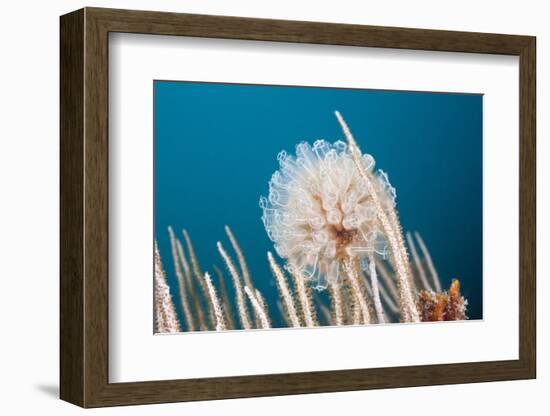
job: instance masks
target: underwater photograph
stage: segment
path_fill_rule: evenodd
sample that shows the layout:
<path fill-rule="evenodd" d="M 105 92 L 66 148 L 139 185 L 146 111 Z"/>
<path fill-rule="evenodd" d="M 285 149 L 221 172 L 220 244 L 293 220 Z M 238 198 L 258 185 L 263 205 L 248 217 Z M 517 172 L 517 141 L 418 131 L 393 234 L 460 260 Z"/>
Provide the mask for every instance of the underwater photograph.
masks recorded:
<path fill-rule="evenodd" d="M 154 281 L 154 333 L 278 329 L 362 325 L 462 321 L 483 320 L 483 197 L 483 94 L 194 82 L 157 80 L 153 82 L 154 102 Z"/>

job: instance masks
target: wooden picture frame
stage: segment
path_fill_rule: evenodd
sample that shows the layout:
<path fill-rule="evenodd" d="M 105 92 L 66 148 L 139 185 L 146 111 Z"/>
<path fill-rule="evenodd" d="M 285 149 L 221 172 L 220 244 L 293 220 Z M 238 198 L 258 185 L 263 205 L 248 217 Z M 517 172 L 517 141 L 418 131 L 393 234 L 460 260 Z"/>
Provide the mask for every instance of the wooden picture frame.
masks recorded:
<path fill-rule="evenodd" d="M 60 395 L 62 399 L 83 407 L 93 407 L 327 392 L 536 378 L 536 193 L 535 94 L 536 42 L 534 37 L 522 36 L 336 24 L 92 8 L 86 8 L 62 16 L 60 22 L 61 37 L 60 52 L 61 80 L 60 103 L 61 162 L 60 319 Z M 519 360 L 330 371 L 127 383 L 109 383 L 108 374 L 108 122 L 108 37 L 111 32 L 288 42 L 509 55 L 519 56 L 520 176 Z"/>

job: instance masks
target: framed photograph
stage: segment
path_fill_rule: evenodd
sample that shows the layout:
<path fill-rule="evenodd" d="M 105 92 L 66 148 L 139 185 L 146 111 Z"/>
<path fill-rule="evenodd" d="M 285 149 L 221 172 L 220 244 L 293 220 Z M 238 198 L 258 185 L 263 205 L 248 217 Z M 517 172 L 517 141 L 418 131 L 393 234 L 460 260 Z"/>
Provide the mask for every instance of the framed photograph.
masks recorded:
<path fill-rule="evenodd" d="M 61 17 L 61 383 L 60 398 L 83 407 L 92 407 L 523 379 L 536 377 L 535 234 L 535 37 L 91 8 L 84 8 Z"/>

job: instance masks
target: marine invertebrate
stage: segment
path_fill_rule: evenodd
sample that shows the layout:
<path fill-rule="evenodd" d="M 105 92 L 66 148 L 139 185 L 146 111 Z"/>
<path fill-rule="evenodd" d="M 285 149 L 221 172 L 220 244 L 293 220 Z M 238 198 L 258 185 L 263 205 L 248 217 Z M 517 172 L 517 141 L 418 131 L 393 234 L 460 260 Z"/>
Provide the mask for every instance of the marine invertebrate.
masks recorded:
<path fill-rule="evenodd" d="M 368 269 L 368 273 L 370 277 L 370 281 L 372 292 L 374 307 L 377 317 L 379 323 L 385 323 L 386 321 L 385 315 L 380 297 L 376 268 L 374 260 L 372 258 L 369 262 Z"/>
<path fill-rule="evenodd" d="M 434 292 L 430 290 L 423 290 L 418 293 L 417 306 L 422 322 L 433 321 L 445 321 L 462 320 L 467 319 L 466 313 L 467 301 L 460 295 L 460 284 L 458 280 L 454 279 L 450 287 L 448 292 Z"/>
<path fill-rule="evenodd" d="M 266 312 L 262 306 L 261 302 L 257 299 L 257 294 L 253 293 L 251 289 L 247 286 L 245 286 L 244 291 L 252 305 L 255 313 L 258 317 L 259 322 L 261 323 L 261 327 L 264 329 L 270 328 L 269 320 Z"/>
<path fill-rule="evenodd" d="M 352 158 L 372 200 L 376 217 L 391 248 L 391 256 L 399 284 L 399 294 L 402 318 L 406 321 L 418 322 L 419 318 L 416 310 L 410 285 L 411 272 L 406 249 L 404 243 L 401 229 L 395 209 L 395 189 L 390 186 L 386 172 L 378 171 L 378 179 L 382 178 L 382 185 L 380 190 L 380 182 L 369 167 L 364 165 L 364 157 L 348 126 L 339 112 L 336 110 L 335 114 L 341 126 L 349 146 L 349 152 Z M 387 193 L 394 196 L 388 200 Z"/>
<path fill-rule="evenodd" d="M 344 261 L 344 269 L 351 284 L 352 292 L 353 293 L 356 311 L 360 312 L 359 317 L 354 319 L 354 323 L 358 324 L 363 323 L 368 324 L 372 322 L 370 311 L 367 298 L 363 292 L 359 279 L 356 267 L 349 258 Z"/>
<path fill-rule="evenodd" d="M 204 275 L 204 280 L 205 280 L 208 291 L 216 320 L 216 331 L 221 331 L 226 330 L 225 320 L 219 300 L 217 296 L 216 291 L 212 283 L 211 278 L 207 271 Z"/>
<path fill-rule="evenodd" d="M 264 313 L 267 321 L 270 327 L 271 327 L 271 321 L 268 310 L 268 307 L 263 296 L 259 290 L 258 289 L 254 289 L 254 293 L 259 305 Z M 261 321 L 261 317 L 259 317 L 260 323 Z"/>
<path fill-rule="evenodd" d="M 155 241 L 154 254 L 154 302 L 155 324 L 156 332 L 163 333 L 171 333 L 180 331 L 180 326 L 167 282 L 166 277 L 156 242 Z"/>
<path fill-rule="evenodd" d="M 397 279 L 388 259 L 368 257 L 362 260 L 343 264 L 342 280 L 329 282 L 328 296 L 321 296 L 321 292 L 313 292 L 304 277 L 287 265 L 292 279 L 287 281 L 283 268 L 278 265 L 272 253 L 267 252 L 268 263 L 279 290 L 279 298 L 274 301 L 286 327 L 296 327 L 326 325 L 343 325 L 402 321 L 397 303 L 399 296 L 396 284 Z M 201 313 L 206 316 L 213 315 L 215 320 L 194 330 L 217 330 L 267 328 L 272 327 L 266 300 L 258 289 L 244 285 L 236 263 L 219 242 L 217 247 L 233 281 L 236 307 L 240 322 L 240 326 L 233 320 L 231 303 L 226 289 L 223 273 L 216 265 L 212 266 L 218 278 L 215 283 L 210 276 L 203 276 L 210 302 L 200 301 L 201 291 L 195 292 L 188 291 L 193 320 Z M 459 281 L 454 281 L 448 292 L 435 292 L 429 287 L 441 285 L 433 264 L 425 270 L 425 279 L 421 279 L 415 266 L 410 285 L 418 289 L 415 306 L 422 321 L 467 319 L 466 312 L 467 301 L 460 295 Z M 157 332 L 176 332 L 183 329 L 191 331 L 185 311 L 180 324 L 177 319 L 158 250 L 155 254 L 155 323 Z M 187 289 L 193 280 L 188 280 L 192 272 L 179 238 L 169 231 L 172 256 L 176 256 Z M 424 248 L 417 252 L 417 258 L 411 261 L 427 265 L 429 253 L 424 243 Z M 415 242 L 423 241 L 418 233 L 414 233 L 415 239 L 407 238 L 411 252 Z M 434 282 L 426 287 L 422 282 L 430 279 Z M 247 325 L 242 317 L 242 310 L 246 310 Z M 321 314 L 322 324 L 317 320 L 317 310 Z M 196 266 L 199 270 L 198 258 L 194 254 Z M 249 309 L 253 312 L 255 320 L 250 318 Z M 219 297 L 215 285 L 219 284 Z"/>
<path fill-rule="evenodd" d="M 212 305 L 210 304 L 210 300 L 207 294 L 207 289 L 204 281 L 202 277 L 203 275 L 190 237 L 186 229 L 182 230 L 191 262 L 192 271 L 195 278 L 194 282 L 198 282 L 202 293 L 200 296 L 196 292 L 195 301 L 195 307 L 198 315 L 199 327 L 203 330 L 208 328 L 208 323 L 201 306 L 201 298 L 205 298 L 207 303 L 209 304 L 208 313 L 210 322 L 214 321 L 212 311 Z"/>
<path fill-rule="evenodd" d="M 370 155 L 361 153 L 341 115 L 337 111 L 336 116 L 341 125 L 349 144 L 339 141 L 332 144 L 323 140 L 317 140 L 312 146 L 305 142 L 297 144 L 295 157 L 283 151 L 277 156 L 281 168 L 274 173 L 269 183 L 269 196 L 260 198 L 260 206 L 263 211 L 262 219 L 266 230 L 278 253 L 296 273 L 303 275 L 316 289 L 323 290 L 332 282 L 336 282 L 347 272 L 354 290 L 359 290 L 351 265 L 356 259 L 377 255 L 384 258 L 390 254 L 398 277 L 401 309 L 405 321 L 419 321 L 409 281 L 412 274 L 395 209 L 395 190 L 389 182 L 387 174 L 380 170 L 374 171 L 374 158 Z M 360 297 L 359 303 L 364 319 L 368 318 L 368 307 L 364 298 Z"/>
<path fill-rule="evenodd" d="M 419 233 L 415 231 L 414 235 L 421 250 L 424 256 L 427 265 L 432 277 L 434 283 L 435 289 L 438 293 L 442 291 L 441 285 L 437 271 L 433 263 L 433 261 L 429 251 L 426 246 L 422 237 Z"/>
<path fill-rule="evenodd" d="M 225 225 L 224 229 L 237 256 L 238 261 L 242 276 L 245 284 L 249 287 L 253 287 L 248 266 L 240 246 L 229 226 Z"/>
<path fill-rule="evenodd" d="M 305 276 L 315 289 L 325 289 L 331 281 L 338 281 L 344 272 L 343 265 L 348 258 L 374 251 L 386 256 L 386 245 L 375 222 L 375 213 L 371 198 L 347 150 L 346 144 L 340 141 L 333 144 L 318 139 L 312 146 L 304 142 L 296 145 L 296 158 L 283 151 L 278 155 L 280 169 L 274 173 L 269 183 L 269 196 L 260 198 L 260 205 L 263 211 L 262 219 L 268 235 L 273 242 L 277 254 L 287 261 L 289 265 Z M 362 159 L 366 169 L 371 169 L 375 162 L 369 154 Z M 394 198 L 391 194 L 387 193 L 388 204 Z M 387 186 L 379 181 L 379 189 Z"/>
<path fill-rule="evenodd" d="M 342 295 L 340 286 L 337 281 L 333 281 L 329 283 L 329 291 L 331 299 L 332 307 L 334 314 L 334 318 L 336 325 L 344 325 L 344 309 L 342 303 Z"/>
<path fill-rule="evenodd" d="M 188 255 L 170 227 L 169 234 L 174 267 L 186 329 L 215 330 L 268 328 L 272 326 L 268 305 L 275 305 L 287 327 L 313 327 L 321 325 L 338 325 L 466 319 L 466 301 L 460 294 L 460 286 L 457 280 L 453 281 L 448 292 L 442 292 L 439 277 L 425 243 L 417 232 L 403 236 L 396 209 L 396 194 L 385 172 L 375 169 L 373 156 L 362 154 L 341 114 L 335 113 L 348 142 L 316 140 L 313 145 L 303 142 L 296 146 L 296 156 L 282 152 L 278 156 L 280 167 L 270 179 L 268 197 L 259 198 L 263 223 L 276 252 L 285 264 L 282 268 L 271 252 L 267 253 L 268 264 L 280 296 L 273 301 L 271 291 L 266 289 L 267 301 L 254 284 L 243 250 L 228 225 L 223 228 L 234 252 L 230 256 L 220 241 L 215 245 L 233 283 L 234 293 L 228 294 L 223 274 L 216 265 L 211 265 L 219 278 L 213 282 L 210 272 L 203 274 L 189 234 L 183 230 Z M 159 285 L 155 280 L 155 312 L 157 327 L 164 331 L 174 327 L 175 310 L 166 299 L 167 288 L 159 255 L 155 252 L 155 273 L 160 270 Z M 232 299 L 238 319 L 232 320 Z M 284 272 L 289 272 L 291 279 L 287 280 Z M 276 318 L 274 326 L 280 325 Z"/>
<path fill-rule="evenodd" d="M 218 251 L 222 257 L 231 277 L 232 277 L 235 288 L 237 304 L 237 308 L 239 315 L 240 320 L 242 325 L 244 329 L 251 329 L 252 327 L 250 321 L 242 287 L 242 283 L 236 268 L 232 260 L 223 247 L 222 243 L 217 241 L 217 247 Z"/>
<path fill-rule="evenodd" d="M 289 288 L 283 271 L 276 262 L 270 251 L 267 254 L 269 264 L 273 274 L 275 276 L 280 293 L 285 306 L 288 317 L 290 322 L 293 327 L 301 327 L 300 322 L 297 314 L 296 309 L 292 295 Z"/>
<path fill-rule="evenodd" d="M 189 299 L 186 287 L 188 283 L 188 278 L 189 268 L 181 244 L 179 244 L 171 227 L 168 227 L 175 273 L 176 275 L 179 287 L 179 293 L 180 301 L 185 318 L 187 329 L 189 331 L 194 331 L 194 326 L 192 314 L 189 305 Z"/>
<path fill-rule="evenodd" d="M 425 289 L 431 290 L 432 288 L 426 277 L 426 273 L 423 266 L 418 254 L 414 243 L 413 242 L 410 232 L 406 232 L 406 237 L 410 250 L 413 260 L 415 266 L 418 271 L 418 275 L 422 284 Z"/>
<path fill-rule="evenodd" d="M 302 274 L 301 270 L 294 266 L 293 264 L 287 265 L 287 269 L 293 278 L 297 293 L 300 306 L 305 324 L 306 327 L 312 327 L 316 325 L 316 315 L 312 306 L 312 301 L 311 296 L 306 285 L 305 278 Z"/>
<path fill-rule="evenodd" d="M 223 273 L 220 268 L 214 265 L 213 267 L 214 271 L 217 275 L 220 287 L 220 295 L 222 299 L 222 305 L 225 316 L 227 322 L 226 323 L 227 329 L 236 329 L 235 323 L 229 298 Z"/>

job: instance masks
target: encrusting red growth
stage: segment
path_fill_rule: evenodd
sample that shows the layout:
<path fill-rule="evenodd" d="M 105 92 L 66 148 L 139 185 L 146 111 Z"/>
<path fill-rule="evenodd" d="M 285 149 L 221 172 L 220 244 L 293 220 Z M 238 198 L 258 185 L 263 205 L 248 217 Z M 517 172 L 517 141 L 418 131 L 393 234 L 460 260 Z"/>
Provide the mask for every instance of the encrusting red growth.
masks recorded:
<path fill-rule="evenodd" d="M 448 291 L 442 292 L 436 292 L 423 290 L 418 294 L 417 303 L 417 308 L 422 322 L 439 321 L 446 321 L 463 320 L 467 319 L 466 312 L 467 300 L 460 295 L 460 284 L 458 280 L 454 279 Z"/>

